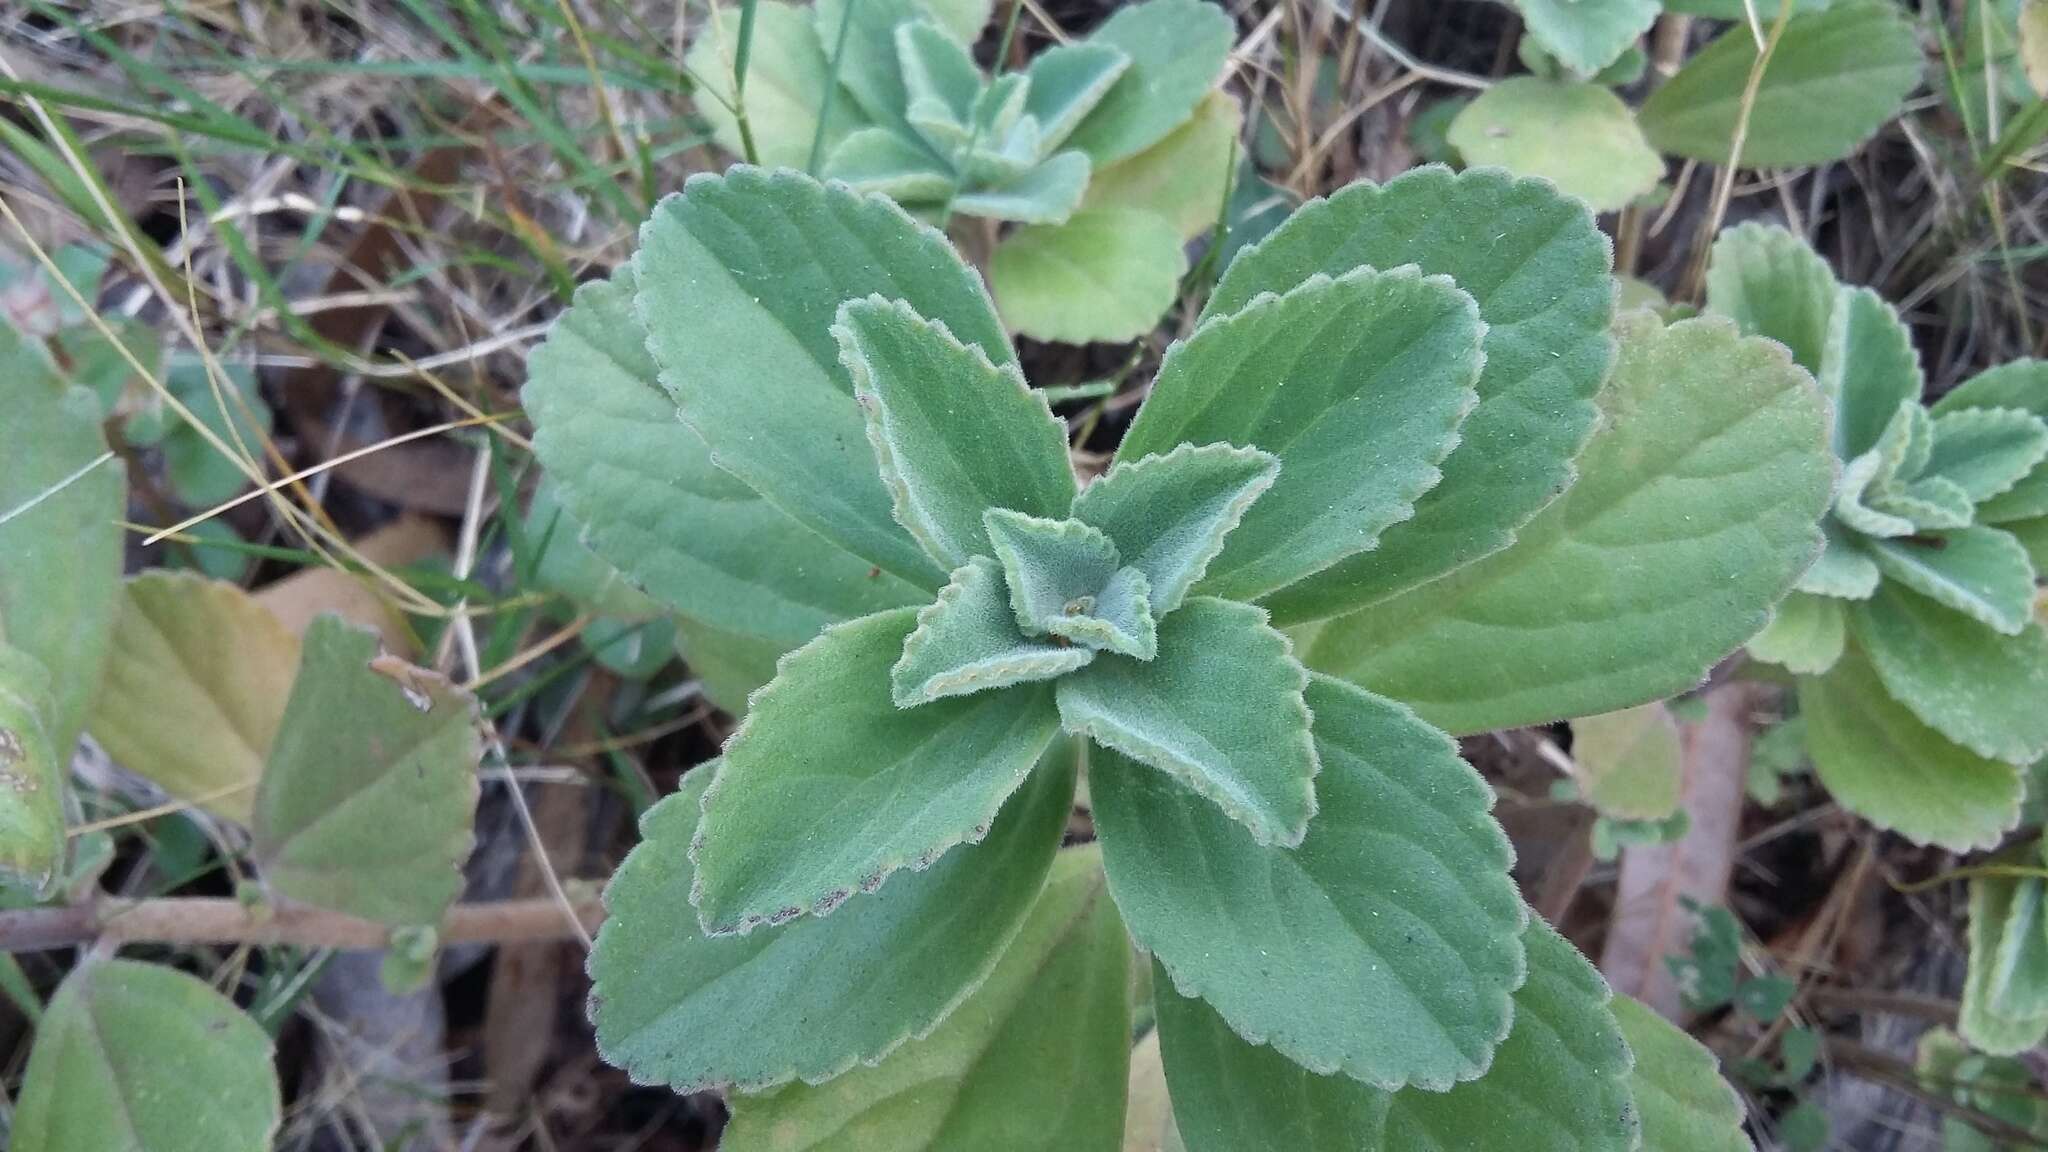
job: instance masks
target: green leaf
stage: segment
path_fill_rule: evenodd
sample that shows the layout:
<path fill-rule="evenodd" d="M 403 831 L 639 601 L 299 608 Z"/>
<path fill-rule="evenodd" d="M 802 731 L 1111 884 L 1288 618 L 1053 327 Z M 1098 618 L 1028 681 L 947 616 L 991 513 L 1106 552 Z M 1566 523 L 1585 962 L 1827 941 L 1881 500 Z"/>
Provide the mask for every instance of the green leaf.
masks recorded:
<path fill-rule="evenodd" d="M 1058 725 L 1049 687 L 1037 683 L 899 709 L 892 701 L 890 671 L 916 624 L 916 612 L 901 608 L 835 626 L 781 661 L 775 680 L 754 699 L 746 722 L 727 744 L 721 767 L 705 798 L 705 817 L 691 851 L 697 871 L 691 902 L 704 929 L 714 935 L 742 933 L 809 913 L 827 914 L 856 891 L 874 891 L 897 868 L 925 869 L 956 844 L 978 841 L 1053 738 Z"/>
<path fill-rule="evenodd" d="M 1028 388 L 1014 363 L 998 368 L 977 348 L 961 344 L 941 325 L 925 320 L 906 304 L 870 297 L 842 305 L 834 331 L 866 417 L 867 433 L 892 496 L 896 519 L 921 543 L 932 558 L 952 569 L 990 550 L 982 513 L 995 507 L 1047 518 L 1065 515 L 1076 493 L 1064 422 L 1054 416 L 1042 395 Z"/>
<path fill-rule="evenodd" d="M 1902 412 L 1920 413 L 1918 400 L 1924 383 L 1910 334 L 1894 308 L 1871 289 L 1842 287 L 1833 310 L 1817 382 L 1837 405 L 1834 445 L 1839 457 L 1848 461 L 1875 448 Z"/>
<path fill-rule="evenodd" d="M 916 223 L 888 201 L 822 185 L 796 173 L 734 168 L 723 176 L 698 176 L 656 208 L 635 258 L 638 309 L 664 385 L 722 467 L 814 530 L 881 568 L 934 591 L 945 576 L 891 516 L 891 501 L 866 444 L 863 422 L 831 328 L 841 302 L 874 293 L 902 300 L 1002 366 L 1015 359 L 979 281 L 937 232 Z M 883 3 L 860 3 L 863 14 Z"/>
<path fill-rule="evenodd" d="M 1960 1033 L 1972 1046 L 1997 1056 L 2013 1056 L 2037 1046 L 2048 1034 L 2048 933 L 2041 917 L 2044 883 L 2040 878 L 1984 875 L 1969 880 L 1967 946 L 1967 963 L 1959 1021 Z"/>
<path fill-rule="evenodd" d="M 841 915 L 801 920 L 739 936 L 705 937 L 687 907 L 694 880 L 689 850 L 699 820 L 702 791 L 716 764 L 701 768 L 641 819 L 642 839 L 606 887 L 608 914 L 590 959 L 591 1011 L 601 1056 L 643 1083 L 665 1083 L 682 1094 L 727 1086 L 757 1091 L 799 1079 L 820 1084 L 861 1062 L 875 1063 L 914 1037 L 927 1034 L 985 979 L 1036 899 L 1065 827 L 1074 792 L 1075 756 L 1071 749 L 1058 744 L 1001 812 L 984 841 L 951 853 L 924 872 L 904 875 Z"/>
<path fill-rule="evenodd" d="M 1955 482 L 1977 504 L 2007 492 L 2048 457 L 2048 424 L 2032 413 L 2014 408 L 1961 408 L 1938 416 L 1933 422 L 1933 448 L 1925 473 Z"/>
<path fill-rule="evenodd" d="M 822 1086 L 791 1085 L 761 1097 L 738 1097 L 720 1147 L 727 1152 L 937 1152 L 944 1149 L 1000 1149 L 1017 1152 L 1115 1148 L 1123 1130 L 1130 1027 L 1129 946 L 1113 904 L 1104 893 L 1098 853 L 1090 847 L 1062 853 L 1029 916 L 987 979 L 930 1036 L 906 1045 L 872 1068 L 857 1068 Z"/>
<path fill-rule="evenodd" d="M 129 580 L 124 588 L 105 677 L 88 724 L 93 735 L 115 760 L 178 798 L 243 825 L 251 822 L 258 784 L 283 718 L 301 652 L 300 641 L 271 612 L 235 584 L 154 569 Z"/>
<path fill-rule="evenodd" d="M 1090 484 L 1072 504 L 1073 518 L 1101 530 L 1114 544 L 1123 561 L 1145 574 L 1150 588 L 1150 608 L 1156 617 L 1173 612 L 1224 546 L 1226 536 L 1238 525 L 1246 510 L 1275 482 L 1280 461 L 1269 453 L 1223 444 L 1181 445 L 1163 454 L 1119 459 L 1107 473 Z"/>
<path fill-rule="evenodd" d="M 48 671 L 51 708 L 44 721 L 53 756 L 66 765 L 101 678 L 117 606 L 122 560 L 121 520 L 125 512 L 125 465 L 110 456 L 101 428 L 100 401 L 87 389 L 65 386 L 42 351 L 10 325 L 0 323 L 0 411 L 5 411 L 9 450 L 0 454 L 0 636 Z"/>
<path fill-rule="evenodd" d="M 2039 1139 L 2048 1139 L 2048 1103 L 2041 1100 L 2032 1070 L 2024 1059 L 1990 1056 L 1971 1051 L 1956 1034 L 1942 1027 L 1923 1032 L 1917 1047 L 1916 1069 L 1922 1074 L 1922 1086 L 1953 1101 L 2002 1120 Z M 1996 1142 L 1959 1116 L 1943 1116 L 1941 1128 L 1943 1152 L 1999 1152 L 2009 1146 Z"/>
<path fill-rule="evenodd" d="M 1753 1152 L 1753 1145 L 1742 1132 L 1744 1109 L 1741 1098 L 1722 1076 L 1713 1052 L 1633 998 L 1617 997 L 1610 1007 L 1635 1060 L 1629 1083 L 1643 1131 L 1642 1152 Z"/>
<path fill-rule="evenodd" d="M 1120 8 L 1084 43 L 1114 47 L 1129 57 L 1129 66 L 1068 139 L 1069 144 L 1086 152 L 1098 168 L 1148 149 L 1185 122 L 1220 75 L 1235 35 L 1235 24 L 1221 7 L 1201 0 L 1150 0 Z"/>
<path fill-rule="evenodd" d="M 869 120 L 885 126 L 901 126 L 908 97 L 895 44 L 895 29 L 921 15 L 916 0 L 818 0 L 815 6 L 816 33 L 828 61 L 825 76 L 831 75 L 830 56 L 838 50 L 838 81 Z M 848 293 L 846 299 L 865 293 Z"/>
<path fill-rule="evenodd" d="M 1846 528 L 1837 524 L 1831 518 L 1822 522 L 1825 543 L 1821 555 L 1795 585 L 1802 592 L 1843 599 L 1866 599 L 1875 592 L 1880 578 L 1878 567 Z"/>
<path fill-rule="evenodd" d="M 1485 327 L 1478 404 L 1459 427 L 1457 446 L 1441 464 L 1443 480 L 1417 503 L 1414 518 L 1386 529 L 1376 550 L 1359 554 L 1269 599 L 1281 624 L 1323 618 L 1390 597 L 1508 546 L 1518 528 L 1571 483 L 1576 457 L 1598 415 L 1592 401 L 1613 364 L 1614 293 L 1609 244 L 1585 206 L 1546 183 L 1483 169 L 1459 174 L 1431 166 L 1404 174 L 1383 186 L 1362 182 L 1300 209 L 1260 244 L 1246 249 L 1231 263 L 1204 311 L 1205 318 L 1241 311 L 1262 293 L 1286 293 L 1317 272 L 1335 276 L 1361 266 L 1389 269 L 1416 263 L 1424 273 L 1447 275 L 1477 302 Z"/>
<path fill-rule="evenodd" d="M 1725 320 L 1695 319 L 1665 327 L 1646 313 L 1634 313 L 1621 321 L 1622 355 L 1601 402 L 1607 419 L 1579 459 L 1580 481 L 1525 529 L 1515 547 L 1441 580 L 1326 625 L 1305 646 L 1304 663 L 1409 703 L 1428 720 L 1455 732 L 1472 732 L 1614 710 L 1688 690 L 1722 657 L 1759 631 L 1819 548 L 1817 521 L 1831 494 L 1833 464 L 1825 446 L 1825 404 L 1810 380 L 1775 343 L 1739 337 Z"/>
<path fill-rule="evenodd" d="M 64 784 L 68 775 L 68 761 L 61 764 L 48 732 L 49 717 L 54 711 L 48 671 L 29 655 L 0 642 L 0 884 L 24 887 L 39 896 L 52 894 L 65 858 Z"/>
<path fill-rule="evenodd" d="M 254 849 L 261 879 L 277 895 L 397 927 L 436 925 L 462 888 L 461 866 L 471 852 L 481 744 L 474 697 L 437 675 L 379 654 L 376 633 L 324 614 L 307 629 L 293 685 L 257 791 L 253 820 Z"/>
<path fill-rule="evenodd" d="M 1143 572 L 1122 568 L 1117 547 L 1104 532 L 1074 519 L 1052 520 L 1027 516 L 1004 509 L 992 509 L 985 515 L 986 527 L 1003 570 L 1016 623 L 1029 636 L 1053 635 L 1143 660 L 1151 660 L 1156 652 L 1156 616 L 1150 606 L 1150 589 Z"/>
<path fill-rule="evenodd" d="M 267 1152 L 281 1121 L 281 1104 L 270 1039 L 261 1027 L 203 981 L 167 966 L 108 958 L 83 962 L 63 983 L 41 1019 L 13 1117 L 12 1148 L 22 1152 Z"/>
<path fill-rule="evenodd" d="M 1086 155 L 1078 150 L 1068 150 L 1051 157 L 1017 177 L 999 185 L 964 192 L 952 200 L 953 209 L 962 214 L 1021 223 L 1054 226 L 1069 222 L 1082 202 L 1091 171 Z"/>
<path fill-rule="evenodd" d="M 1187 265 L 1179 231 L 1168 221 L 1151 213 L 1124 209 L 1090 209 L 1076 213 L 1063 224 L 1020 227 L 997 246 L 989 266 L 990 283 L 1005 319 L 1014 330 L 1037 339 L 1075 344 L 1136 339 L 1150 330 L 1173 303 Z"/>
<path fill-rule="evenodd" d="M 252 370 L 242 365 L 225 365 L 221 388 L 217 395 L 204 362 L 194 357 L 173 357 L 166 368 L 165 385 L 221 442 L 233 447 L 239 445 L 260 457 L 262 441 L 273 425 L 272 413 L 262 399 Z M 202 507 L 224 502 L 251 485 L 246 474 L 203 437 L 194 425 L 180 417 L 172 417 L 161 442 L 167 482 L 174 496 L 185 504 Z"/>
<path fill-rule="evenodd" d="M 1317 1076 L 1264 1047 L 1245 1043 L 1207 1004 L 1178 995 L 1164 977 L 1155 981 L 1163 1052 L 1178 1124 L 1190 1152 L 1409 1152 L 1420 1148 L 1474 1152 L 1630 1152 L 1639 1128 L 1629 1089 L 1630 1054 L 1609 1007 L 1610 993 L 1595 969 L 1547 924 L 1533 918 L 1522 934 L 1528 957 L 1528 979 L 1514 995 L 1514 1026 L 1483 1076 L 1440 1093 L 1411 1088 L 1389 1093 L 1340 1076 Z"/>
<path fill-rule="evenodd" d="M 522 401 L 535 426 L 534 449 L 588 546 L 656 600 L 731 634 L 762 642 L 770 670 L 775 656 L 808 640 L 827 624 L 929 599 L 918 587 L 885 573 L 809 529 L 713 464 L 705 442 L 678 419 L 674 403 L 661 389 L 632 300 L 636 284 L 629 264 L 605 281 L 583 285 L 545 342 L 532 353 Z"/>
<path fill-rule="evenodd" d="M 2036 623 L 2014 636 L 2000 636 L 1932 600 L 1888 583 L 1872 599 L 1853 606 L 1850 626 L 1888 692 L 1924 722 L 1975 753 L 2024 765 L 2048 752 L 2048 712 L 2038 705 L 2048 694 L 2048 634 Z"/>
<path fill-rule="evenodd" d="M 2013 636 L 2024 630 L 2032 620 L 2035 574 L 2024 548 L 2008 533 L 1991 528 L 1974 526 L 1930 536 L 1869 540 L 1868 551 L 1882 572 L 1893 580 L 2004 635 Z"/>
<path fill-rule="evenodd" d="M 1057 681 L 1056 698 L 1062 726 L 1161 771 L 1210 801 L 1248 830 L 1258 845 L 1299 845 L 1317 808 L 1313 780 L 1318 770 L 1317 750 L 1310 736 L 1310 712 L 1302 697 L 1307 675 L 1293 657 L 1286 637 L 1267 626 L 1263 609 L 1235 602 L 1196 596 L 1160 622 L 1158 657 L 1148 662 L 1108 656 Z"/>
<path fill-rule="evenodd" d="M 890 670 L 893 701 L 898 708 L 909 708 L 950 696 L 965 695 L 1031 681 L 1050 679 L 1087 664 L 1095 655 L 1093 648 L 1064 646 L 1028 638 L 1020 631 L 997 562 L 978 556 L 959 569 L 934 603 L 918 612 L 916 628 L 904 642 L 900 657 Z"/>
<path fill-rule="evenodd" d="M 1613 63 L 1649 29 L 1661 8 L 1656 0 L 1513 0 L 1531 35 L 1557 60 L 1581 76 L 1591 76 Z"/>
<path fill-rule="evenodd" d="M 1160 142 L 1113 165 L 1091 173 L 1081 209 L 1140 209 L 1172 222 L 1186 241 L 1212 232 L 1222 214 L 1230 183 L 1242 113 L 1237 101 L 1225 91 L 1212 91 L 1198 104 L 1191 118 Z"/>
<path fill-rule="evenodd" d="M 1106 96 L 1131 65 L 1130 56 L 1115 44 L 1092 41 L 1054 45 L 1036 54 L 1026 70 L 1029 81 L 1025 112 L 1040 124 L 1042 153 L 1058 148 Z"/>
<path fill-rule="evenodd" d="M 1892 487 L 1872 495 L 1870 502 L 1873 509 L 1905 517 L 1921 533 L 1966 528 L 1973 518 L 1973 507 L 1967 492 L 1953 482 L 1938 476 L 1925 476 L 1904 485 Z"/>
<path fill-rule="evenodd" d="M 1628 107 L 1608 89 L 1592 83 L 1554 81 L 1531 76 L 1516 76 L 1497 83 L 1460 112 L 1451 125 L 1448 139 L 1470 165 L 1496 165 L 1519 175 L 1551 179 L 1563 193 L 1583 199 L 1596 212 L 1616 211 L 1655 189 L 1664 174 L 1664 162 L 1644 140 Z M 1545 6 L 1543 0 L 1524 0 L 1525 5 Z M 1654 12 L 1654 0 L 1642 0 Z"/>
<path fill-rule="evenodd" d="M 908 105 L 915 108 L 920 102 L 934 102 L 957 123 L 967 123 L 986 81 L 966 46 L 930 21 L 916 20 L 896 26 L 894 40 Z"/>
<path fill-rule="evenodd" d="M 1834 320 L 1841 291 L 1825 261 L 1796 235 L 1777 226 L 1746 222 L 1723 231 L 1713 244 L 1706 279 L 1707 310 L 1732 318 L 1744 334 L 1768 337 L 1786 345 L 1797 363 L 1819 377 L 1838 338 Z M 1882 408 L 1869 438 L 1872 444 L 1897 405 Z"/>
<path fill-rule="evenodd" d="M 753 36 L 744 103 L 760 163 L 770 167 L 805 168 L 831 76 L 826 44 L 821 44 L 810 10 L 776 0 L 760 0 L 755 4 Z M 729 154 L 743 158 L 745 151 L 737 121 L 729 107 L 741 12 L 739 4 L 714 6 L 685 57 L 685 65 L 708 91 L 693 107 L 711 126 L 714 139 Z M 823 144 L 828 152 L 865 121 L 856 103 L 836 98 Z"/>
<path fill-rule="evenodd" d="M 830 180 L 844 182 L 857 192 L 885 196 L 900 203 L 929 203 L 943 200 L 952 192 L 956 179 L 946 164 L 926 147 L 893 127 L 868 126 L 850 133 L 831 151 L 824 163 L 823 175 Z"/>
<path fill-rule="evenodd" d="M 1666 820 L 1681 803 L 1682 743 L 1676 719 L 1661 701 L 1626 710 L 1577 719 L 1571 723 L 1573 738 L 1571 753 L 1586 800 L 1601 814 L 1616 820 Z"/>
<path fill-rule="evenodd" d="M 1846 638 L 1846 612 L 1841 599 L 1796 591 L 1775 607 L 1769 625 L 1748 642 L 1747 651 L 1757 659 L 1782 666 L 1797 675 L 1810 676 L 1825 672 L 1841 656 Z"/>
<path fill-rule="evenodd" d="M 1317 275 L 1284 295 L 1262 299 L 1233 314 L 1212 319 L 1168 350 L 1151 392 L 1119 448 L 1119 458 L 1137 459 L 1188 443 L 1228 442 L 1260 448 L 1277 456 L 1282 468 L 1271 489 L 1248 511 L 1202 579 L 1200 591 L 1246 600 L 1274 591 L 1376 545 L 1385 527 L 1413 516 L 1415 501 L 1441 478 L 1437 466 L 1456 443 L 1459 423 L 1475 403 L 1484 328 L 1474 301 L 1444 276 L 1425 276 L 1411 267 L 1385 272 L 1359 267 L 1335 279 Z"/>
<path fill-rule="evenodd" d="M 2020 772 L 2010 764 L 1977 756 L 1941 737 L 1888 695 L 1859 644 L 1853 642 L 1826 675 L 1798 680 L 1799 711 L 1806 721 L 1808 753 L 1829 793 L 1846 808 L 1919 844 L 1935 843 L 1956 850 L 1990 846 L 2017 822 L 2023 785 Z"/>
<path fill-rule="evenodd" d="M 971 44 L 978 40 L 982 31 L 989 21 L 993 8 L 993 0 L 921 0 L 921 7 L 952 35 L 963 43 Z"/>
<path fill-rule="evenodd" d="M 1322 769 L 1316 781 L 1319 810 L 1298 848 L 1260 847 L 1242 826 L 1164 775 L 1105 751 L 1089 776 L 1111 890 L 1134 938 L 1160 960 L 1181 994 L 1205 998 L 1237 1032 L 1316 1073 L 1339 1072 L 1387 1089 L 1412 1084 L 1438 1091 L 1483 1072 L 1510 1023 L 1510 995 L 1526 974 L 1520 934 L 1526 912 L 1507 873 L 1512 850 L 1489 812 L 1493 794 L 1446 737 L 1418 720 L 1404 706 L 1316 676 L 1306 694 Z"/>
<path fill-rule="evenodd" d="M 1994 367 L 1977 375 L 1942 397 L 1932 408 L 1937 418 L 1973 409 L 2014 407 L 2048 421 L 2048 361 L 2021 360 Z M 1999 524 L 2048 514 L 2048 467 L 2038 466 L 2008 492 L 1988 499 L 1978 510 L 1977 522 Z"/>
<path fill-rule="evenodd" d="M 1821 11 L 1793 16 L 1786 24 L 1754 95 L 1739 160 L 1747 168 L 1794 167 L 1826 163 L 1847 157 L 1899 111 L 1921 79 L 1922 52 L 1906 14 L 1890 3 L 1842 0 Z M 1758 48 L 1750 27 L 1731 27 L 1652 93 L 1639 112 L 1639 120 L 1650 143 L 1662 152 L 1718 164 L 1728 164 Z"/>

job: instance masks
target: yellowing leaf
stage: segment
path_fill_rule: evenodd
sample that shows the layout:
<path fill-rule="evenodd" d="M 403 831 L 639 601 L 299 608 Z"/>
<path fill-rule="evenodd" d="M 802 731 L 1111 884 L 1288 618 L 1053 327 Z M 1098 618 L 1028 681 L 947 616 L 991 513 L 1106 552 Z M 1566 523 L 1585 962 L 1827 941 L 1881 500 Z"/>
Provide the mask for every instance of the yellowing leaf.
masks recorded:
<path fill-rule="evenodd" d="M 1680 803 L 1682 744 L 1677 721 L 1663 703 L 1657 702 L 1630 709 L 1573 720 L 1572 758 L 1580 770 L 1580 782 L 1589 803 L 1602 814 L 1618 820 L 1663 820 L 1671 815 Z"/>

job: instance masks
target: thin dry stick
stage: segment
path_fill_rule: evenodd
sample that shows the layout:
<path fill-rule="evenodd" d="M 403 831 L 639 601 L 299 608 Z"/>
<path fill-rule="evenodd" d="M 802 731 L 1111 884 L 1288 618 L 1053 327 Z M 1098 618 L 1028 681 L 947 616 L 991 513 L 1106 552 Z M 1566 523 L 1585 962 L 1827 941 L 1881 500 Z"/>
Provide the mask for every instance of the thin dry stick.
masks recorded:
<path fill-rule="evenodd" d="M 1748 129 L 1762 80 L 1792 14 L 1793 0 L 1780 0 L 1779 14 L 1752 65 L 1746 81 L 1731 142 L 1729 159 L 1718 174 L 1710 211 L 1704 219 L 1681 293 L 1681 299 L 1696 301 L 1699 297 L 1715 233 L 1719 230 L 1733 193 L 1735 178 L 1740 166 Z"/>

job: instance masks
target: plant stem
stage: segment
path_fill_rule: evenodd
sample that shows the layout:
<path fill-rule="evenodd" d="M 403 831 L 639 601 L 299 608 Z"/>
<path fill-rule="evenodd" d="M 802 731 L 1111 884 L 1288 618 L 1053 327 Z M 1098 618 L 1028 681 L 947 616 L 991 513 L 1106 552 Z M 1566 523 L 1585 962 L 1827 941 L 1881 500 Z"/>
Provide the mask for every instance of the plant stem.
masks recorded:
<path fill-rule="evenodd" d="M 0 912 L 0 952 L 20 952 L 79 946 L 96 940 L 114 943 L 293 945 L 308 948 L 379 949 L 387 945 L 392 930 L 387 925 L 297 903 L 257 909 L 231 898 L 167 898 L 136 900 L 104 898 L 77 905 Z M 575 907 L 581 926 L 570 923 L 561 904 L 550 897 L 460 904 L 451 909 L 440 926 L 440 943 L 493 943 L 573 939 L 580 928 L 591 931 L 604 917 L 597 900 L 580 901 Z"/>

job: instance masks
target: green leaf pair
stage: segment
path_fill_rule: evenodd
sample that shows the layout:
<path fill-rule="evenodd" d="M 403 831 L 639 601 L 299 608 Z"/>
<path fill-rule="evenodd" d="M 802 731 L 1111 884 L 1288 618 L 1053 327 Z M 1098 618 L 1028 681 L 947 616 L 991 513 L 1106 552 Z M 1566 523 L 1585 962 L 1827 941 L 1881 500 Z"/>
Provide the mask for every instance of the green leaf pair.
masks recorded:
<path fill-rule="evenodd" d="M 1930 409 L 1921 407 L 1922 376 L 1907 330 L 1893 309 L 1872 291 L 1838 285 L 1822 260 L 1789 232 L 1746 224 L 1728 232 L 1716 243 L 1708 275 L 1708 305 L 1755 333 L 1779 339 L 1818 379 L 1835 403 L 1832 447 L 1842 463 L 1822 556 L 1749 650 L 1796 673 L 1816 770 L 1839 800 L 1870 820 L 1919 842 L 1959 849 L 1989 847 L 2019 819 L 2023 767 L 2048 751 L 2048 722 L 2037 702 L 2048 687 L 2048 635 L 2033 618 L 2037 560 L 2026 543 L 2048 528 L 2048 504 L 2034 496 L 2048 487 L 2048 367 L 2028 360 L 1996 368 L 1962 384 Z"/>

